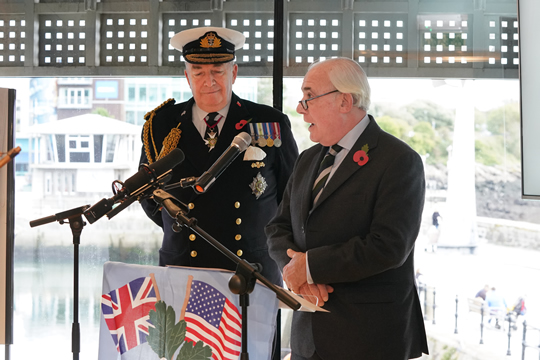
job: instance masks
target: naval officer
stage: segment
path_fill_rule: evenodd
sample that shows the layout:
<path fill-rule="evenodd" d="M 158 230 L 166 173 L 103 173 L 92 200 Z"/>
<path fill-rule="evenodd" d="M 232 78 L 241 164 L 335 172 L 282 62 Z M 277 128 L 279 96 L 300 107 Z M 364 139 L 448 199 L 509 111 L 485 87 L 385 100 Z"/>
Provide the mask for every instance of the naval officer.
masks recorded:
<path fill-rule="evenodd" d="M 262 275 L 274 283 L 281 284 L 282 278 L 276 263 L 269 257 L 264 227 L 276 213 L 298 153 L 288 117 L 274 108 L 242 99 L 233 93 L 232 87 L 237 76 L 238 68 L 234 61 L 236 51 L 244 46 L 245 38 L 242 33 L 224 28 L 202 27 L 182 31 L 171 38 L 171 45 L 182 52 L 186 67 L 184 73 L 194 96 L 186 102 L 175 104 L 174 100 L 170 99 L 145 115 L 146 120 L 143 132 L 143 148 L 140 163 L 152 163 L 166 155 L 173 149 L 178 147 L 185 153 L 185 160 L 174 168 L 171 183 L 190 177 L 199 176 L 211 166 L 230 145 L 235 136 L 242 132 L 250 133 L 252 142 L 246 151 L 239 155 L 204 194 L 196 194 L 192 188 L 178 188 L 167 191 L 188 206 L 190 211 L 188 216 L 196 218 L 200 227 L 241 258 L 262 265 Z M 172 230 L 174 220 L 153 201 L 149 199 L 142 202 L 143 209 L 152 220 L 164 230 L 162 246 L 159 251 L 159 264 L 228 269 L 235 270 L 235 264 L 192 231 L 185 229 L 178 233 Z"/>

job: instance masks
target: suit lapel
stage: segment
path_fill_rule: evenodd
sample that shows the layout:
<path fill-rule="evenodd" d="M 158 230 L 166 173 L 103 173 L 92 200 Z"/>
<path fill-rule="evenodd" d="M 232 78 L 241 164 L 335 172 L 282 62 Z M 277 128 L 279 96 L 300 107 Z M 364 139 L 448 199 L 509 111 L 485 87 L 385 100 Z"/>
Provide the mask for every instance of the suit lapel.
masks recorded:
<path fill-rule="evenodd" d="M 322 193 L 317 202 L 315 209 L 319 206 L 348 179 L 355 173 L 358 171 L 369 171 L 369 165 L 369 161 L 373 161 L 370 156 L 372 151 L 376 148 L 378 142 L 378 138 L 381 131 L 380 127 L 376 123 L 374 119 L 370 115 L 370 123 L 364 131 L 346 156 L 337 170 L 324 188 Z M 354 155 L 366 145 L 369 147 L 368 156 L 368 163 L 361 166 L 354 159 Z"/>

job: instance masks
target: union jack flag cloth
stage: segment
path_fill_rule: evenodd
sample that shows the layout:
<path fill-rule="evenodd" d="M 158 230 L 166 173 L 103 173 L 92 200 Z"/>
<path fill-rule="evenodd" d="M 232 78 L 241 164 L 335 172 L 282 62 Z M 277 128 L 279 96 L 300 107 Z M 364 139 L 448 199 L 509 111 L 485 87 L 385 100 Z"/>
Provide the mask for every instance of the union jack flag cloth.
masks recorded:
<path fill-rule="evenodd" d="M 148 331 L 148 327 L 152 325 L 149 319 L 149 314 L 150 310 L 155 310 L 155 305 L 157 299 L 152 280 L 150 277 L 142 277 L 134 280 L 121 287 L 103 295 L 101 301 L 102 312 L 118 351 L 122 354 L 143 343 L 147 342 Z"/>
<path fill-rule="evenodd" d="M 242 317 L 236 306 L 232 303 L 219 291 L 205 282 L 194 280 L 191 286 L 190 296 L 185 315 L 185 319 L 187 324 L 186 335 L 186 340 L 195 342 L 202 341 L 212 348 L 212 358 L 215 360 L 237 360 L 240 354 L 241 348 L 241 325 Z"/>

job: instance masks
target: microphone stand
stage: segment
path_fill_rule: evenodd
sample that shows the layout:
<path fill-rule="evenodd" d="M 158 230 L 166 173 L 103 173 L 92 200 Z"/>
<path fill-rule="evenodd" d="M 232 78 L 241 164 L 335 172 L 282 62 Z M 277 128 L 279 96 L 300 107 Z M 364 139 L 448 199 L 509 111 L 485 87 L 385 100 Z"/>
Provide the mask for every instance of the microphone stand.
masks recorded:
<path fill-rule="evenodd" d="M 30 221 L 30 226 L 33 227 L 43 225 L 51 222 L 58 221 L 60 225 L 67 223 L 69 224 L 72 232 L 74 251 L 73 295 L 74 299 L 73 304 L 72 344 L 73 359 L 78 360 L 80 351 L 80 327 L 78 318 L 79 314 L 79 253 L 80 237 L 83 229 L 86 224 L 82 218 L 83 213 L 91 206 L 85 205 L 80 207 L 72 209 L 39 219 Z"/>
<path fill-rule="evenodd" d="M 167 212 L 176 222 L 173 226 L 173 231 L 178 232 L 184 227 L 191 229 L 232 261 L 237 265 L 236 271 L 229 281 L 229 288 L 231 292 L 240 296 L 240 303 L 242 310 L 242 350 L 240 360 L 249 360 L 249 356 L 247 348 L 247 337 L 248 333 L 247 324 L 249 300 L 249 294 L 253 291 L 256 281 L 259 280 L 276 294 L 277 298 L 295 311 L 301 307 L 301 304 L 282 289 L 273 284 L 262 275 L 258 271 L 253 265 L 239 257 L 202 229 L 197 224 L 197 219 L 186 217 L 189 211 L 187 206 L 167 192 L 158 188 L 153 193 L 154 201 L 162 206 Z"/>

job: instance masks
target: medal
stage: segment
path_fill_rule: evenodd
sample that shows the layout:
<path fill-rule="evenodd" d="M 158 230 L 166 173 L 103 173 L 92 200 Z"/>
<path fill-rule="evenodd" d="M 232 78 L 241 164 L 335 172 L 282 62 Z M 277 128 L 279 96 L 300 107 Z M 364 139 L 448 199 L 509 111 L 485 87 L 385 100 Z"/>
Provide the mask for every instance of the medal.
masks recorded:
<path fill-rule="evenodd" d="M 207 126 L 206 135 L 204 139 L 205 144 L 209 147 L 209 152 L 215 148 L 218 138 L 218 130 L 219 132 L 218 124 L 223 117 L 218 112 L 214 112 L 209 114 L 203 119 Z"/>
<path fill-rule="evenodd" d="M 265 133 L 267 133 L 268 134 L 267 139 L 267 145 L 268 147 L 272 147 L 274 145 L 274 141 L 272 137 L 272 135 L 270 129 L 271 123 L 266 123 L 264 124 L 265 128 Z"/>
<path fill-rule="evenodd" d="M 275 133 L 274 142 L 274 146 L 279 147 L 282 145 L 281 137 L 280 132 L 280 126 L 278 122 L 275 122 L 271 125 L 273 125 L 273 129 Z"/>
<path fill-rule="evenodd" d="M 253 147 L 254 146 L 257 144 L 256 137 L 256 133 L 255 129 L 254 124 L 250 123 L 249 125 L 250 129 L 250 134 L 252 139 L 251 143 Z"/>
<path fill-rule="evenodd" d="M 256 196 L 256 200 L 257 199 L 263 194 L 267 187 L 267 184 L 265 178 L 261 175 L 260 171 L 254 179 L 253 177 L 253 182 L 248 186 L 252 189 L 252 193 Z"/>
<path fill-rule="evenodd" d="M 257 125 L 258 141 L 258 145 L 261 147 L 265 147 L 267 144 L 266 140 L 264 137 L 264 131 L 262 125 L 262 123 L 258 123 Z"/>
<path fill-rule="evenodd" d="M 209 147 L 209 151 L 213 150 L 217 143 L 216 133 L 213 131 L 212 131 L 207 134 L 209 138 L 205 139 L 204 138 L 205 144 Z"/>

